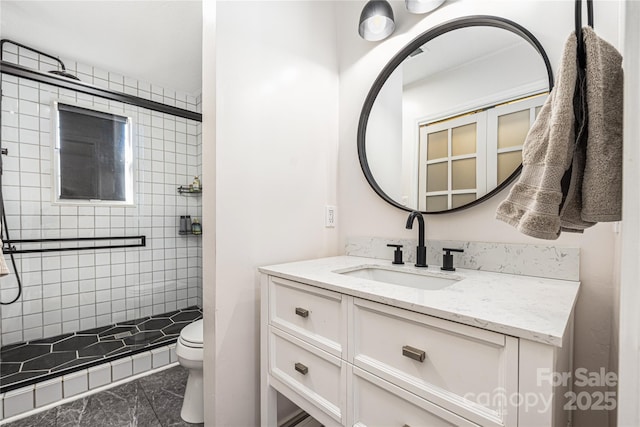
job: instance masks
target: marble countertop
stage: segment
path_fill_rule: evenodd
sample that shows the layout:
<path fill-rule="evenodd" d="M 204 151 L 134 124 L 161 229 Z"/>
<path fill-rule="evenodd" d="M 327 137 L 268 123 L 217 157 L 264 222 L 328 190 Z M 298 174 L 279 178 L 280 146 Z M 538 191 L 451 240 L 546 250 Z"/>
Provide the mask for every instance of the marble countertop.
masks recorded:
<path fill-rule="evenodd" d="M 296 281 L 353 296 L 509 335 L 561 347 L 579 291 L 579 282 L 463 269 L 458 269 L 454 272 L 444 272 L 437 266 L 426 268 L 417 268 L 409 264 L 395 266 L 389 261 L 372 258 L 349 256 L 339 256 L 260 267 L 259 271 L 266 274 Z M 440 290 L 425 290 L 391 284 L 340 274 L 335 271 L 351 270 L 363 266 L 378 266 L 391 269 L 459 279 L 452 285 Z"/>

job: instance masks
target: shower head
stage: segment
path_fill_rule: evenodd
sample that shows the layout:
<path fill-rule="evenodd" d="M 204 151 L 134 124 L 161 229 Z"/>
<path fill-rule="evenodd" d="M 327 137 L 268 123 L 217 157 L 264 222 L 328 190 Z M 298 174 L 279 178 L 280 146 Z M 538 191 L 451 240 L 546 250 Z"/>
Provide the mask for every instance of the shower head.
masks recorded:
<path fill-rule="evenodd" d="M 7 39 L 2 39 L 0 42 L 0 60 L 2 60 L 4 51 L 3 47 L 5 43 L 9 43 L 21 48 L 28 50 L 35 53 L 52 59 L 56 61 L 60 66 L 61 70 L 53 70 L 49 72 L 60 76 L 80 81 L 79 78 L 67 72 L 64 63 L 59 58 L 54 56 L 38 50 L 17 42 Z"/>
<path fill-rule="evenodd" d="M 62 70 L 55 70 L 49 71 L 49 73 L 64 77 L 80 81 L 80 79 L 76 76 L 69 73 L 64 69 Z"/>

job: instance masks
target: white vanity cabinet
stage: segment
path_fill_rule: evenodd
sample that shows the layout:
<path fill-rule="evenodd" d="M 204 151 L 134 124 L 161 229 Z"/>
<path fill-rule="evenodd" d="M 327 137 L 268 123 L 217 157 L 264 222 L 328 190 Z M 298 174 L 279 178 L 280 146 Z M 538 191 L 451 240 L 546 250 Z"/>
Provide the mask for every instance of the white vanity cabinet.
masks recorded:
<path fill-rule="evenodd" d="M 346 367 L 347 329 L 347 297 L 341 294 L 275 277 L 269 277 L 263 289 L 262 310 L 262 372 L 268 372 L 268 384 L 262 384 L 262 388 L 272 386 L 303 409 L 308 408 L 310 404 L 319 411 L 312 410 L 308 412 L 326 425 L 346 425 L 347 371 Z M 275 421 L 265 422 L 264 417 L 262 425 L 276 425 Z M 263 406 L 263 416 L 267 410 Z"/>
<path fill-rule="evenodd" d="M 453 425 L 481 425 L 494 426 L 517 425 L 516 408 L 508 408 L 508 402 L 501 401 L 500 394 L 517 394 L 518 356 L 518 339 L 504 335 L 361 299 L 354 298 L 352 302 L 353 314 L 349 329 L 352 333 L 350 341 L 352 350 L 349 363 L 467 420 L 477 424 L 454 423 Z"/>
<path fill-rule="evenodd" d="M 550 426 L 567 427 L 570 412 L 562 410 L 561 399 L 564 390 L 542 380 L 539 373 L 570 370 L 570 332 L 562 347 L 537 342 L 440 318 L 353 295 L 263 273 L 262 277 L 261 350 L 261 425 L 276 426 L 276 390 L 326 426 L 396 426 L 400 427 L 447 426 L 535 427 Z"/>

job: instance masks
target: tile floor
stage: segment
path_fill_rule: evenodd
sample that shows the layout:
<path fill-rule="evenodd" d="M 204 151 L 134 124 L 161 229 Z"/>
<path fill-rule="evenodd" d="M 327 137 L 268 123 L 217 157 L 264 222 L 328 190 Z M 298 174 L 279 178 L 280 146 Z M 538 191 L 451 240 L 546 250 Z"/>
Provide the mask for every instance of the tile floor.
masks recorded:
<path fill-rule="evenodd" d="M 193 321 L 202 317 L 202 312 L 196 305 L 182 310 L 124 322 L 98 328 L 2 347 L 0 351 L 0 393 L 99 364 L 127 355 L 175 342 L 182 328 Z"/>
<path fill-rule="evenodd" d="M 61 405 L 43 412 L 5 425 L 4 427 L 122 427 L 128 426 L 157 427 L 202 426 L 204 424 L 190 424 L 183 421 L 180 417 L 181 406 L 188 375 L 188 371 L 179 366 L 168 369 L 66 404 Z"/>

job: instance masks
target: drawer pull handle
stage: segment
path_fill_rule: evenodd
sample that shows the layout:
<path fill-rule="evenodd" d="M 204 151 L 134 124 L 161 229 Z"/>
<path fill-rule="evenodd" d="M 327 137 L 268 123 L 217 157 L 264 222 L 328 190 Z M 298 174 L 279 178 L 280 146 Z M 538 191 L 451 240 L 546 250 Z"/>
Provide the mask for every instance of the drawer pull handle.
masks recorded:
<path fill-rule="evenodd" d="M 298 307 L 295 308 L 295 313 L 300 316 L 304 318 L 307 318 L 309 315 L 309 311 L 306 309 Z"/>
<path fill-rule="evenodd" d="M 295 363 L 295 370 L 302 374 L 302 375 L 306 375 L 308 372 L 308 367 L 301 363 Z"/>
<path fill-rule="evenodd" d="M 402 351 L 403 356 L 410 358 L 417 361 L 422 362 L 425 360 L 426 355 L 425 351 L 409 346 L 403 346 Z"/>

